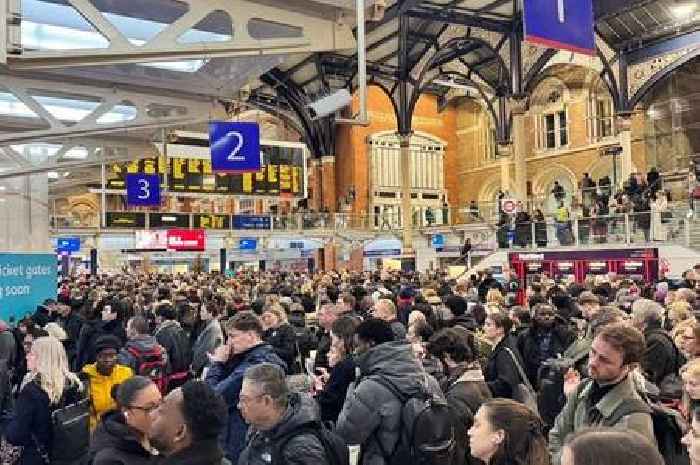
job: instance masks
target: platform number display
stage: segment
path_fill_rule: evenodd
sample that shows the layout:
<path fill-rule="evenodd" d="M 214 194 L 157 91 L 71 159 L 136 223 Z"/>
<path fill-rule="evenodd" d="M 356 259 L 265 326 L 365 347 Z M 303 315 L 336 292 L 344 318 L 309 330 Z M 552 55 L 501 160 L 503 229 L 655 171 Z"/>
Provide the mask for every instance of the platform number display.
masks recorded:
<path fill-rule="evenodd" d="M 212 168 L 213 172 L 240 173 L 250 173 L 260 171 L 262 165 L 260 145 L 260 129 L 258 123 L 246 122 L 210 122 L 209 127 L 209 134 Z"/>
<path fill-rule="evenodd" d="M 128 174 L 126 177 L 127 199 L 127 204 L 131 206 L 159 206 L 161 202 L 160 193 L 160 179 L 157 174 L 153 175 L 137 173 L 135 174 Z"/>
<path fill-rule="evenodd" d="M 524 14 L 524 38 L 526 42 L 557 49 L 592 55 L 596 54 L 594 26 L 594 16 L 592 0 L 524 0 L 523 4 Z"/>

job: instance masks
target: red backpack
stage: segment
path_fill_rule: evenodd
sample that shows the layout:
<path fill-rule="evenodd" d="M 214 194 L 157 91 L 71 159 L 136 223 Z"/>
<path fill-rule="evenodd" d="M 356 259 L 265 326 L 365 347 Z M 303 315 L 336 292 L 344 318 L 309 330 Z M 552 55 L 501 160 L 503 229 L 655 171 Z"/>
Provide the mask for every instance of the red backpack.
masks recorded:
<path fill-rule="evenodd" d="M 158 387 L 162 394 L 166 393 L 167 386 L 166 371 L 167 364 L 164 355 L 165 351 L 161 346 L 156 344 L 150 350 L 142 351 L 137 347 L 133 346 L 127 347 L 127 351 L 136 359 L 136 375 L 144 376 L 150 378 Z"/>

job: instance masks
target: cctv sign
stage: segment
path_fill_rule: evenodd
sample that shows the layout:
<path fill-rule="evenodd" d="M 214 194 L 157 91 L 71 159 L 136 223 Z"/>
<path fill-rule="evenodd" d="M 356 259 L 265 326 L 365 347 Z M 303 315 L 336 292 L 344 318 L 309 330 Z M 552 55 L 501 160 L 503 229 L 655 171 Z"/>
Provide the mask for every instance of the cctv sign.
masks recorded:
<path fill-rule="evenodd" d="M 244 122 L 210 122 L 209 127 L 209 137 L 212 167 L 214 172 L 237 173 L 248 173 L 260 171 L 262 164 L 262 154 L 260 150 L 260 129 L 258 123 Z"/>

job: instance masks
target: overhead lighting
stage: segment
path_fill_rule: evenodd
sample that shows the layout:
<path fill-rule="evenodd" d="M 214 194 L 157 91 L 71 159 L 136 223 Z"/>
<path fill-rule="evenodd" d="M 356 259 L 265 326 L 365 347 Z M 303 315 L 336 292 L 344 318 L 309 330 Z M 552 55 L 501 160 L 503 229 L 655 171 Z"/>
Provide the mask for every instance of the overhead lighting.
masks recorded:
<path fill-rule="evenodd" d="M 683 1 L 671 6 L 670 10 L 676 19 L 683 20 L 688 18 L 692 16 L 698 8 L 698 5 L 696 1 Z"/>
<path fill-rule="evenodd" d="M 47 173 L 48 179 L 58 179 L 59 177 L 59 173 L 54 171 L 51 171 Z"/>
<path fill-rule="evenodd" d="M 62 155 L 64 159 L 84 159 L 88 157 L 88 150 L 83 147 L 76 147 L 72 148 Z"/>
<path fill-rule="evenodd" d="M 0 186 L 0 191 L 4 191 L 6 190 L 6 186 Z"/>
<path fill-rule="evenodd" d="M 68 177 L 70 174 L 71 173 L 67 171 L 63 173 L 63 177 Z"/>

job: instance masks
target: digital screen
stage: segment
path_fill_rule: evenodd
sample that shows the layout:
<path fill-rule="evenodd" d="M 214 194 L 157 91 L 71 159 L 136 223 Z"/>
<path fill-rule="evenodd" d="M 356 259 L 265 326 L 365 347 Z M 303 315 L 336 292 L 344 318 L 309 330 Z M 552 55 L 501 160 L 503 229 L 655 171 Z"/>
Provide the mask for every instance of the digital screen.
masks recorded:
<path fill-rule="evenodd" d="M 194 214 L 193 217 L 193 227 L 196 228 L 222 230 L 226 229 L 230 229 L 230 215 L 210 214 Z"/>
<path fill-rule="evenodd" d="M 244 250 L 256 250 L 257 248 L 257 239 L 251 238 L 246 238 L 244 239 L 240 239 L 239 245 L 239 249 L 243 251 Z"/>
<path fill-rule="evenodd" d="M 152 228 L 174 227 L 181 228 L 189 228 L 189 214 L 161 213 L 153 213 L 149 215 L 149 226 Z"/>
<path fill-rule="evenodd" d="M 80 249 L 80 237 L 61 237 L 57 239 L 57 245 L 56 249 L 58 253 L 65 252 L 78 252 Z"/>
<path fill-rule="evenodd" d="M 111 228 L 144 228 L 145 224 L 146 214 L 138 212 L 106 212 L 106 227 Z"/>
<path fill-rule="evenodd" d="M 110 189 L 121 190 L 126 188 L 126 174 L 133 173 L 158 174 L 162 188 L 178 193 L 215 193 L 220 194 L 274 196 L 303 198 L 305 194 L 305 163 L 304 150 L 299 147 L 286 147 L 261 144 L 262 160 L 261 170 L 254 173 L 213 173 L 211 160 L 182 157 L 177 156 L 176 144 L 169 146 L 172 153 L 168 158 L 161 156 L 154 158 L 137 160 L 126 163 L 116 163 L 108 166 L 106 188 Z"/>

